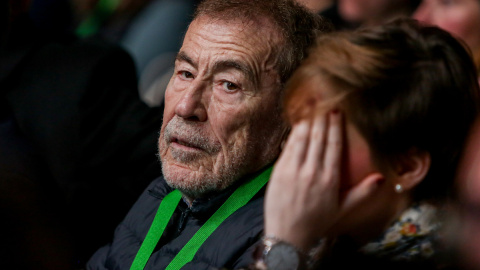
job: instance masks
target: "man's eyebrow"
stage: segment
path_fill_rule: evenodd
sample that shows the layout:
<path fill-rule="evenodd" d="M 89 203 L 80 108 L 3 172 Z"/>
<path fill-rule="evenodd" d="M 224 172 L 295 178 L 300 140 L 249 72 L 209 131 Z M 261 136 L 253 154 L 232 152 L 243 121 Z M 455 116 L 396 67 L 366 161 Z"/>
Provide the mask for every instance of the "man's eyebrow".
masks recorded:
<path fill-rule="evenodd" d="M 247 78 L 249 80 L 253 83 L 256 83 L 255 77 L 253 72 L 249 67 L 242 63 L 234 60 L 221 60 L 217 62 L 215 62 L 215 63 L 212 70 L 214 73 L 217 72 L 228 69 L 232 68 L 237 70 L 244 74 Z"/>
<path fill-rule="evenodd" d="M 256 85 L 257 84 L 257 80 L 255 78 L 254 73 L 249 67 L 242 63 L 238 61 L 232 60 L 221 60 L 219 61 L 214 63 L 214 65 L 212 71 L 213 73 L 232 68 L 237 70 L 244 74 L 247 78 L 249 80 Z M 183 61 L 188 63 L 197 70 L 198 66 L 185 52 L 181 51 L 176 55 L 176 60 L 179 61 Z"/>
<path fill-rule="evenodd" d="M 188 63 L 196 69 L 199 67 L 197 65 L 185 52 L 181 51 L 176 55 L 176 60 L 179 61 L 183 61 Z"/>

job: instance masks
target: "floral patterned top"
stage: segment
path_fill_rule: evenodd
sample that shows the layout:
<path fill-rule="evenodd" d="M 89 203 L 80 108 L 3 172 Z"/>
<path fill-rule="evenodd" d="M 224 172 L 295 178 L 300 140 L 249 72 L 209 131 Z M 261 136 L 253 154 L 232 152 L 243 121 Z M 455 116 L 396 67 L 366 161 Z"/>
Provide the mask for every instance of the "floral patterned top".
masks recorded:
<path fill-rule="evenodd" d="M 423 201 L 422 203 L 417 203 L 403 212 L 380 237 L 358 249 L 356 246 L 351 246 L 345 242 L 339 244 L 338 239 L 329 239 L 333 242 L 323 239 L 318 247 L 311 251 L 312 261 L 308 262 L 307 269 L 349 269 L 363 266 L 367 266 L 371 269 L 443 269 L 443 262 L 431 261 L 429 260 L 443 252 L 442 248 L 439 245 L 442 222 L 441 211 L 438 207 Z M 264 267 L 258 267 L 258 264 L 249 266 L 248 270 L 252 270 L 267 269 Z M 374 258 L 378 258 L 382 260 L 370 260 Z"/>
<path fill-rule="evenodd" d="M 435 254 L 435 244 L 439 239 L 439 231 L 441 226 L 441 222 L 439 216 L 439 209 L 431 204 L 425 203 L 418 203 L 403 212 L 401 216 L 385 231 L 385 233 L 375 240 L 362 247 L 359 251 L 367 255 L 372 255 L 379 257 L 387 258 L 394 261 L 408 261 L 429 258 Z"/>

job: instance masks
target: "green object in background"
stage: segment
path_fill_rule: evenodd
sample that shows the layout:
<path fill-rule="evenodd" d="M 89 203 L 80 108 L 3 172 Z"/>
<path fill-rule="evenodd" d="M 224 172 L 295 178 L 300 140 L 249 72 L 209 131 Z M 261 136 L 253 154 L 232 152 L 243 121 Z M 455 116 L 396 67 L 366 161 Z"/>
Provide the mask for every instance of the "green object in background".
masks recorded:
<path fill-rule="evenodd" d="M 85 19 L 80 23 L 76 30 L 76 36 L 83 38 L 96 34 L 100 28 L 102 24 L 110 15 L 114 13 L 119 4 L 121 0 L 98 0 L 97 4 L 91 14 Z"/>

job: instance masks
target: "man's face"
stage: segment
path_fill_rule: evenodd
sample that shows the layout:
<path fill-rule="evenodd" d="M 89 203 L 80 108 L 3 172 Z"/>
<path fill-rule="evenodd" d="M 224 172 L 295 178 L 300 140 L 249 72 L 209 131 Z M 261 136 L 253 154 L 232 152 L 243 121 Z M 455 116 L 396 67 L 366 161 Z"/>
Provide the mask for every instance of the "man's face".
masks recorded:
<path fill-rule="evenodd" d="M 159 139 L 159 155 L 162 161 L 163 173 L 169 185 L 180 190 L 191 200 L 227 187 L 244 175 L 255 172 L 275 159 L 279 153 L 281 140 L 285 127 L 280 115 L 280 79 L 275 67 L 276 56 L 274 52 L 280 40 L 270 23 L 243 23 L 239 20 L 225 21 L 213 20 L 205 16 L 201 16 L 192 22 L 185 36 L 183 44 L 176 58 L 174 73 L 166 89 L 164 119 Z"/>

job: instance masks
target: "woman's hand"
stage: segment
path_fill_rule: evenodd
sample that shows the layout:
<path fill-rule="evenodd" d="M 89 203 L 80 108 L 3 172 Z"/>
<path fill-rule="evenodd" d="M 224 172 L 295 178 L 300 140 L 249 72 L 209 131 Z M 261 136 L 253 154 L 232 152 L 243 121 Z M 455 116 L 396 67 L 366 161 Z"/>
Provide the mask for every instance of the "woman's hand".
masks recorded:
<path fill-rule="evenodd" d="M 308 250 L 318 243 L 319 239 L 324 236 L 338 220 L 345 211 L 370 194 L 371 186 L 361 184 L 353 188 L 344 197 L 340 197 L 340 187 L 344 126 L 340 112 L 336 111 L 323 115 L 314 116 L 313 122 L 302 121 L 294 126 L 280 158 L 275 165 L 267 191 L 265 206 L 265 234 L 274 236 L 290 243 L 304 250 Z"/>

